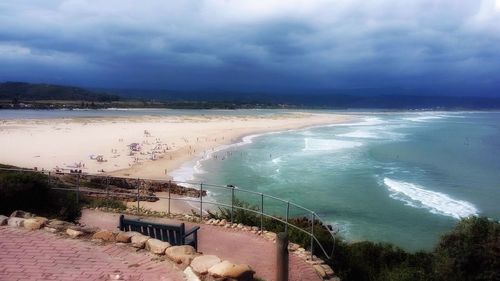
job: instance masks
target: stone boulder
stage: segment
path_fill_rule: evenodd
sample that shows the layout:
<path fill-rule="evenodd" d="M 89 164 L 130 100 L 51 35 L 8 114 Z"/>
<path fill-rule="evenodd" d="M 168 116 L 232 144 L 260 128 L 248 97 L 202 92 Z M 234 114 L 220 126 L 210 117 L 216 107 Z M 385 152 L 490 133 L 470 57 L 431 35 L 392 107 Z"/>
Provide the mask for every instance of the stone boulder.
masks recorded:
<path fill-rule="evenodd" d="M 46 227 L 53 229 L 55 229 L 58 231 L 65 231 L 67 228 L 72 227 L 75 225 L 73 224 L 68 222 L 55 219 L 54 220 L 50 220 L 46 225 Z"/>
<path fill-rule="evenodd" d="M 77 238 L 83 235 L 84 233 L 82 231 L 76 230 L 69 228 L 67 229 L 66 230 L 66 234 L 72 238 Z"/>
<path fill-rule="evenodd" d="M 243 264 L 234 264 L 228 261 L 224 261 L 217 264 L 208 269 L 208 273 L 213 277 L 218 278 L 228 278 L 235 279 L 239 281 L 249 281 L 253 280 L 253 276 L 255 272 L 253 271 L 249 265 Z"/>
<path fill-rule="evenodd" d="M 165 250 L 172 246 L 167 242 L 166 242 L 156 239 L 150 238 L 152 239 L 147 240 L 146 244 L 145 245 L 145 249 L 152 253 L 161 255 L 165 254 Z"/>
<path fill-rule="evenodd" d="M 102 230 L 95 232 L 92 237 L 92 239 L 97 239 L 99 240 L 112 242 L 115 241 L 116 234 L 108 230 Z"/>
<path fill-rule="evenodd" d="M 144 236 L 146 235 L 138 234 L 140 235 L 135 235 L 131 237 L 131 242 L 132 246 L 137 248 L 141 249 L 145 247 L 145 242 L 146 244 L 147 240 L 152 239 L 148 236 Z"/>
<path fill-rule="evenodd" d="M 324 269 L 321 265 L 313 265 L 313 267 L 319 276 L 323 279 L 327 278 L 327 274 Z"/>
<path fill-rule="evenodd" d="M 100 230 L 98 227 L 85 226 L 83 227 L 79 227 L 78 230 L 83 232 L 84 234 L 88 235 L 92 235 Z"/>
<path fill-rule="evenodd" d="M 328 276 L 333 276 L 335 274 L 332 268 L 329 266 L 325 264 L 320 265 L 322 266 L 325 272 Z"/>
<path fill-rule="evenodd" d="M 48 220 L 46 218 L 40 217 L 35 217 L 33 218 L 25 219 L 23 224 L 24 228 L 28 229 L 29 230 L 37 230 L 41 228 L 46 224 Z"/>
<path fill-rule="evenodd" d="M 270 232 L 264 232 L 264 237 L 270 240 L 274 240 L 272 241 L 276 240 L 277 236 L 276 233 Z"/>
<path fill-rule="evenodd" d="M 6 225 L 8 221 L 8 217 L 1 215 L 0 216 L 0 226 Z"/>
<path fill-rule="evenodd" d="M 201 280 L 197 275 L 192 269 L 192 268 L 188 266 L 183 272 L 186 279 L 186 281 L 201 281 Z"/>
<path fill-rule="evenodd" d="M 142 235 L 141 233 L 133 231 L 126 232 L 122 231 L 119 231 L 116 236 L 115 238 L 116 242 L 123 243 L 130 243 L 131 241 L 132 236 L 138 235 Z"/>
<path fill-rule="evenodd" d="M 288 245 L 288 250 L 293 251 L 297 251 L 300 247 L 300 245 L 295 243 L 291 243 L 291 241 Z"/>
<path fill-rule="evenodd" d="M 24 221 L 25 220 L 24 218 L 14 217 L 10 217 L 8 220 L 8 226 L 15 227 L 23 227 Z"/>
<path fill-rule="evenodd" d="M 218 257 L 214 255 L 200 255 L 202 256 L 195 257 L 192 261 L 190 265 L 194 272 L 200 275 L 204 275 L 208 273 L 208 269 L 215 265 L 219 263 L 221 263 L 221 259 Z"/>
<path fill-rule="evenodd" d="M 20 210 L 16 210 L 12 213 L 11 213 L 10 217 L 25 218 L 30 218 L 35 217 L 35 215 L 31 213 Z"/>
<path fill-rule="evenodd" d="M 166 249 L 165 253 L 170 259 L 179 264 L 183 263 L 181 264 L 189 265 L 194 258 L 198 255 L 195 249 L 191 246 L 187 245 L 182 245 L 184 246 L 173 246 Z"/>
<path fill-rule="evenodd" d="M 43 228 L 45 231 L 52 233 L 56 233 L 58 230 L 55 228 L 47 227 L 47 226 Z"/>

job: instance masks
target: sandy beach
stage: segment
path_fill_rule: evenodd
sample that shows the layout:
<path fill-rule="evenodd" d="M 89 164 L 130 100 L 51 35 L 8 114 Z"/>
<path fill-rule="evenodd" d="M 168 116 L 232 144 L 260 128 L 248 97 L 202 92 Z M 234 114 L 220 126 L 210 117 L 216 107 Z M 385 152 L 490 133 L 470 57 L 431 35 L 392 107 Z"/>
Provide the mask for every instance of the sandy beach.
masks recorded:
<path fill-rule="evenodd" d="M 25 168 L 35 168 L 49 170 L 58 169 L 64 171 L 75 169 L 91 174 L 101 173 L 115 176 L 157 179 L 170 179 L 169 174 L 187 161 L 206 155 L 221 145 L 237 142 L 245 135 L 285 130 L 318 125 L 344 122 L 352 117 L 334 114 L 315 114 L 298 112 L 266 116 L 222 116 L 218 115 L 153 117 L 151 116 L 91 118 L 19 120 L 5 120 L 0 122 L 0 163 L 13 165 Z"/>

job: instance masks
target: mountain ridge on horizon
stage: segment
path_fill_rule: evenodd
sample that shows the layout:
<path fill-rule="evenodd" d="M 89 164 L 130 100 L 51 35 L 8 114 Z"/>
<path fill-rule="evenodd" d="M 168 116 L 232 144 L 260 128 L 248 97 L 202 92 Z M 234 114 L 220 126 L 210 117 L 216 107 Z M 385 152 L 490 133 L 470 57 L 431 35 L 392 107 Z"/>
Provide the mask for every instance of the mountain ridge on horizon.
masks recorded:
<path fill-rule="evenodd" d="M 47 100 L 76 100 L 109 102 L 114 101 L 150 101 L 162 103 L 174 102 L 215 103 L 229 103 L 237 106 L 241 104 L 251 105 L 264 104 L 277 107 L 286 105 L 291 107 L 349 109 L 365 108 L 390 109 L 500 109 L 500 97 L 492 96 L 468 96 L 438 95 L 436 91 L 428 91 L 416 89 L 394 87 L 390 88 L 347 88 L 311 90 L 306 93 L 300 90 L 294 91 L 271 92 L 257 91 L 235 91 L 215 89 L 192 90 L 146 89 L 122 89 L 81 87 L 43 83 L 13 82 L 0 82 L 0 100 L 19 100 L 24 101 Z"/>

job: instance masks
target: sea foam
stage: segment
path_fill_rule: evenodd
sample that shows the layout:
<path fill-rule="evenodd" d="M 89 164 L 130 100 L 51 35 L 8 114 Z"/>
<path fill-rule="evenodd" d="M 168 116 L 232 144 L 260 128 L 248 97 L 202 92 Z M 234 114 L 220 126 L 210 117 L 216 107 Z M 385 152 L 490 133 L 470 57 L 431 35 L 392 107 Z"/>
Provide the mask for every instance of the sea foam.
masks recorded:
<path fill-rule="evenodd" d="M 462 117 L 458 115 L 445 114 L 439 113 L 420 113 L 422 114 L 418 114 L 412 115 L 408 117 L 402 118 L 403 120 L 415 122 L 425 122 L 442 119 L 445 118 L 449 118 L 454 117 L 452 118 Z"/>
<path fill-rule="evenodd" d="M 338 134 L 337 136 L 343 137 L 356 138 L 360 138 L 377 139 L 381 137 L 375 133 L 375 132 L 367 130 L 356 130 L 354 131 L 342 134 Z"/>
<path fill-rule="evenodd" d="M 199 154 L 195 161 L 191 161 L 186 163 L 179 168 L 175 170 L 170 173 L 174 181 L 183 182 L 187 182 L 195 180 L 195 174 L 202 174 L 206 172 L 203 169 L 203 162 L 212 158 L 213 155 L 221 151 L 228 150 L 231 148 L 247 145 L 253 143 L 254 139 L 261 136 L 282 133 L 280 132 L 270 132 L 266 133 L 256 134 L 245 136 L 238 142 L 230 144 L 222 145 L 217 147 L 212 150 L 208 150 Z"/>
<path fill-rule="evenodd" d="M 434 191 L 427 190 L 422 186 L 407 182 L 394 180 L 389 178 L 384 178 L 384 183 L 391 192 L 391 198 L 405 202 L 408 205 L 413 207 L 430 209 L 428 210 L 432 213 L 448 216 L 458 219 L 473 215 L 477 215 L 478 211 L 473 204 L 466 201 L 453 199 L 446 194 Z"/>
<path fill-rule="evenodd" d="M 361 142 L 330 139 L 324 139 L 304 138 L 304 147 L 303 151 L 333 151 L 352 148 L 358 147 L 362 145 Z"/>

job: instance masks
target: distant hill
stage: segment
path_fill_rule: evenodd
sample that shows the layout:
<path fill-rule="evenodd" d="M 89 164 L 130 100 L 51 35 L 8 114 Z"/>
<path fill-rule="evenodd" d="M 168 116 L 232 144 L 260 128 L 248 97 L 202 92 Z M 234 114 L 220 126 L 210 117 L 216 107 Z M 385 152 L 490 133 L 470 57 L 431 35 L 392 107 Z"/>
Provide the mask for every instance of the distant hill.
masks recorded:
<path fill-rule="evenodd" d="M 49 100 L 80 101 L 108 102 L 121 100 L 119 96 L 96 92 L 77 87 L 46 84 L 35 84 L 20 82 L 6 82 L 4 83 L 0 83 L 0 100 L 36 101 Z"/>
<path fill-rule="evenodd" d="M 229 102 L 236 105 L 245 104 L 263 104 L 279 106 L 290 108 L 317 108 L 340 109 L 461 109 L 479 110 L 484 109 L 500 109 L 500 98 L 489 96 L 466 96 L 461 93 L 454 95 L 426 89 L 412 89 L 414 90 L 391 88 L 361 88 L 355 89 L 307 90 L 299 92 L 250 92 L 215 90 L 182 91 L 170 90 L 120 90 L 108 89 L 109 92 L 125 97 L 160 102 L 202 102 L 216 103 Z"/>
<path fill-rule="evenodd" d="M 141 108 L 145 107 L 156 108 L 201 109 L 271 108 L 313 108 L 336 109 L 379 109 L 398 110 L 415 109 L 448 110 L 458 109 L 473 110 L 500 110 L 500 98 L 492 96 L 465 96 L 466 93 L 451 91 L 440 92 L 430 89 L 367 88 L 349 89 L 299 90 L 293 92 L 270 92 L 232 91 L 213 89 L 185 91 L 175 90 L 109 89 L 86 89 L 77 87 L 45 84 L 33 84 L 21 82 L 6 82 L 0 84 L 0 108 L 37 108 L 41 109 L 50 108 L 107 108 L 111 107 L 128 108 Z"/>

